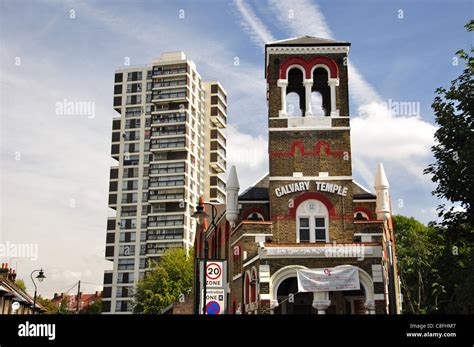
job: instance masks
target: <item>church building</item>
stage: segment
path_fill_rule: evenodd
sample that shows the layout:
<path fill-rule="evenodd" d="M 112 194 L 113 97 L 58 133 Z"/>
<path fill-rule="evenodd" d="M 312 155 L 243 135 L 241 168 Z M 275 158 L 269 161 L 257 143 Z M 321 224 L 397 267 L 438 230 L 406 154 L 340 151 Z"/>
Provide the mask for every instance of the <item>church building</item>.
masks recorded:
<path fill-rule="evenodd" d="M 257 181 L 254 185 L 239 193 L 238 168 L 232 167 L 227 181 L 225 215 L 208 239 L 215 259 L 226 258 L 228 267 L 227 272 L 229 286 L 227 314 L 400 314 L 400 293 L 392 223 L 388 181 L 382 163 L 377 166 L 373 192 L 353 180 L 352 165 L 347 61 L 350 43 L 306 36 L 269 43 L 265 47 L 265 76 L 267 83 L 269 173 Z"/>

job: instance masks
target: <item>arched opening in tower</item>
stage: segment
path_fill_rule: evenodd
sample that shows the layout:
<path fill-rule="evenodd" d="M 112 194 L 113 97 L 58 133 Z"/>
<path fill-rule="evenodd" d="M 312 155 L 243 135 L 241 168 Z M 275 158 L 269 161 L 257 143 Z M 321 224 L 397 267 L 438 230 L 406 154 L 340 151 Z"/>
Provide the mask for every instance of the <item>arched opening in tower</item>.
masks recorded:
<path fill-rule="evenodd" d="M 328 77 L 329 79 L 328 71 L 322 67 L 318 67 L 314 69 L 313 73 L 312 100 L 312 111 L 314 116 L 329 116 L 329 111 L 331 103 L 330 96 L 330 88 L 328 85 Z M 313 99 L 314 101 L 317 104 L 313 104 Z"/>
<path fill-rule="evenodd" d="M 303 73 L 298 67 L 293 67 L 288 73 L 288 83 L 286 100 L 287 110 L 287 115 L 290 117 L 299 117 L 304 115 L 305 109 L 305 91 L 303 83 Z"/>

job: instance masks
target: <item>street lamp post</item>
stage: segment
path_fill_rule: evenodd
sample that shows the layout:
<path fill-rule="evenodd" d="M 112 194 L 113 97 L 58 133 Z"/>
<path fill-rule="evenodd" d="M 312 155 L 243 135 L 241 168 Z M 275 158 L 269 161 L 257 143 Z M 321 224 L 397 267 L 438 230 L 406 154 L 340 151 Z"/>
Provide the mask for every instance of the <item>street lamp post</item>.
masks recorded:
<path fill-rule="evenodd" d="M 211 227 L 215 230 L 217 226 L 216 223 L 217 212 L 217 208 L 213 204 L 209 203 L 205 203 L 201 197 L 199 203 L 196 207 L 196 210 L 192 217 L 196 218 L 198 224 L 203 225 L 202 231 L 203 237 L 204 247 L 203 264 L 202 283 L 203 287 L 202 310 L 203 314 L 206 314 L 206 296 L 207 292 L 206 273 L 206 269 L 208 254 L 208 248 L 207 237 Z M 206 229 L 205 220 L 207 216 L 205 211 L 205 204 L 211 207 L 212 214 L 211 219 L 211 224 Z M 198 290 L 198 288 L 195 289 Z"/>
<path fill-rule="evenodd" d="M 39 272 L 39 273 L 36 277 L 40 283 L 47 277 L 43 275 L 45 274 L 44 273 L 42 269 L 38 270 L 33 270 L 30 276 L 35 288 L 34 296 L 33 309 L 33 314 L 35 314 L 36 304 L 37 291 L 37 287 L 33 277 L 33 275 L 35 272 Z"/>

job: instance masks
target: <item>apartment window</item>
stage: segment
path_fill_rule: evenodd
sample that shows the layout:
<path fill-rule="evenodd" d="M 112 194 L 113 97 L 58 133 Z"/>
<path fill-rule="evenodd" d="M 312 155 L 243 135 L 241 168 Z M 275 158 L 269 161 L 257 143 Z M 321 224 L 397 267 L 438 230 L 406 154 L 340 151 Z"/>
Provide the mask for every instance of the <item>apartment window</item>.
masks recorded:
<path fill-rule="evenodd" d="M 139 268 L 142 269 L 146 269 L 147 267 L 147 259 L 145 258 L 140 258 Z"/>
<path fill-rule="evenodd" d="M 311 199 L 304 202 L 298 206 L 296 214 L 297 214 L 297 242 L 304 243 L 325 242 L 329 242 L 328 227 L 328 211 L 325 205 L 320 201 Z"/>
<path fill-rule="evenodd" d="M 133 259 L 119 259 L 118 264 L 118 270 L 133 270 L 134 268 L 135 260 Z"/>
<path fill-rule="evenodd" d="M 156 139 L 151 141 L 151 148 L 168 148 L 185 147 L 186 142 L 184 137 L 178 137 L 180 138 L 162 139 Z"/>
<path fill-rule="evenodd" d="M 125 178 L 131 178 L 138 177 L 139 173 L 139 168 L 135 167 L 136 168 L 128 168 L 124 169 L 123 176 Z"/>
<path fill-rule="evenodd" d="M 115 76 L 115 83 L 121 83 L 123 80 L 123 73 L 116 73 Z"/>
<path fill-rule="evenodd" d="M 134 130 L 136 131 L 126 131 L 123 136 L 125 141 L 129 141 L 138 140 L 140 139 L 140 131 Z M 138 147 L 139 143 L 135 144 L 137 147 L 138 149 L 139 145 Z M 132 145 L 130 144 L 126 144 L 126 146 L 128 145 Z M 129 147 L 124 147 L 127 148 Z"/>
<path fill-rule="evenodd" d="M 138 180 L 129 180 L 127 181 L 123 181 L 122 188 L 122 190 L 137 190 L 138 188 Z"/>
<path fill-rule="evenodd" d="M 114 98 L 114 106 L 121 106 L 122 102 L 122 98 L 121 96 L 117 96 L 115 97 Z"/>
<path fill-rule="evenodd" d="M 135 245 L 122 245 L 124 246 L 119 246 L 119 256 L 134 256 L 135 254 Z"/>
<path fill-rule="evenodd" d="M 122 273 L 118 273 L 117 283 L 121 284 L 122 283 L 133 283 L 133 273 L 128 272 L 124 272 Z"/>
<path fill-rule="evenodd" d="M 177 186 L 184 185 L 185 183 L 185 179 L 184 175 L 175 175 L 171 176 L 167 176 L 155 177 L 150 178 L 150 186 L 152 187 L 161 186 L 159 187 L 168 186 Z"/>
<path fill-rule="evenodd" d="M 153 116 L 153 123 L 168 123 L 181 122 L 185 122 L 186 120 L 186 115 L 183 113 L 171 113 L 169 114 L 165 114 L 157 115 Z"/>
<path fill-rule="evenodd" d="M 172 229 L 148 230 L 147 234 L 147 239 L 150 240 L 155 240 L 174 239 L 179 239 L 183 238 L 183 229 L 181 228 L 174 228 Z"/>
<path fill-rule="evenodd" d="M 186 89 L 184 88 L 177 88 L 175 89 L 169 89 L 154 91 L 153 94 L 153 99 L 160 99 L 177 98 L 181 98 L 186 97 Z"/>
<path fill-rule="evenodd" d="M 137 201 L 137 193 L 125 193 L 127 194 L 122 194 L 122 203 L 136 203 Z"/>
<path fill-rule="evenodd" d="M 130 301 L 117 301 L 116 304 L 115 311 L 118 312 L 127 312 L 132 310 L 132 302 Z"/>
<path fill-rule="evenodd" d="M 135 206 L 123 206 L 121 209 L 121 216 L 124 217 L 136 216 L 137 214 L 137 207 Z"/>
<path fill-rule="evenodd" d="M 124 155 L 124 159 L 123 164 L 124 166 L 133 165 L 138 165 L 139 163 L 139 155 L 130 155 L 129 153 L 125 153 Z"/>
<path fill-rule="evenodd" d="M 142 80 L 142 72 L 140 71 L 136 72 L 129 72 L 127 77 L 127 81 L 137 81 Z"/>
<path fill-rule="evenodd" d="M 153 174 L 177 173 L 181 173 L 185 171 L 185 163 L 183 162 L 179 162 L 175 163 L 154 164 L 153 163 L 150 167 L 150 173 Z"/>
<path fill-rule="evenodd" d="M 126 100 L 127 105 L 134 104 L 140 104 L 142 102 L 141 95 L 139 94 L 137 95 L 128 95 Z"/>
<path fill-rule="evenodd" d="M 126 111 L 125 116 L 128 117 L 140 117 L 143 111 L 141 107 L 129 107 L 125 109 L 127 110 Z"/>
<path fill-rule="evenodd" d="M 116 296 L 120 298 L 131 297 L 133 294 L 133 287 L 118 287 L 116 292 Z M 121 308 L 121 305 L 120 306 Z"/>
<path fill-rule="evenodd" d="M 132 84 L 127 84 L 127 93 L 134 93 L 141 92 L 142 90 L 142 84 L 140 83 L 130 83 Z"/>
<path fill-rule="evenodd" d="M 185 125 L 169 125 L 171 126 L 166 126 L 155 128 L 156 129 L 152 132 L 152 136 L 159 136 L 174 135 L 178 135 L 185 134 L 186 130 Z"/>
<path fill-rule="evenodd" d="M 119 242 L 124 243 L 135 242 L 136 238 L 136 233 L 134 232 L 121 232 L 120 235 Z"/>
<path fill-rule="evenodd" d="M 151 216 L 149 217 L 148 226 L 179 226 L 183 225 L 184 221 L 184 216 L 182 215 L 166 215 L 164 216 Z"/>

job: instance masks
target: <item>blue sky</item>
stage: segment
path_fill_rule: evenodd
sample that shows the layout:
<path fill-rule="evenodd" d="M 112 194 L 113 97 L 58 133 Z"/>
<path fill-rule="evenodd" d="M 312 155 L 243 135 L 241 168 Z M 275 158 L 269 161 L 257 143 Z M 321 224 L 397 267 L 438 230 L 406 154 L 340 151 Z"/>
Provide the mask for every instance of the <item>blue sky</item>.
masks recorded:
<path fill-rule="evenodd" d="M 33 268 L 42 266 L 49 271 L 42 289 L 48 295 L 80 280 L 94 284 L 85 285 L 85 290 L 94 290 L 100 286 L 104 269 L 111 266 L 103 260 L 106 218 L 111 213 L 107 207 L 108 171 L 112 161 L 109 157 L 112 110 L 113 74 L 128 56 L 132 65 L 149 64 L 151 59 L 166 51 L 183 50 L 195 63 L 204 80 L 220 80 L 228 92 L 229 127 L 227 131 L 229 162 L 237 165 L 243 190 L 267 171 L 267 140 L 263 45 L 266 41 L 304 35 L 330 37 L 352 43 L 350 54 L 350 81 L 354 178 L 371 189 L 377 162 L 384 163 L 391 186 L 392 203 L 396 213 L 413 216 L 425 223 L 435 218 L 438 201 L 431 196 L 432 184 L 421 172 L 432 159 L 429 148 L 433 143 L 433 114 L 430 108 L 435 90 L 460 74 L 462 67 L 453 65 L 454 51 L 470 48 L 472 40 L 463 27 L 473 13 L 471 1 L 275 1 L 86 1 L 10 1 L 0 0 L 1 77 L 1 186 L 1 241 L 38 243 L 39 260 L 12 259 L 18 266 L 19 276 L 26 279 Z M 95 118 L 55 115 L 55 103 L 65 99 L 72 101 L 90 101 L 96 104 Z M 419 102 L 421 112 L 419 118 L 387 113 L 376 104 L 390 100 Z M 71 9 L 75 11 L 75 18 L 70 18 Z"/>

